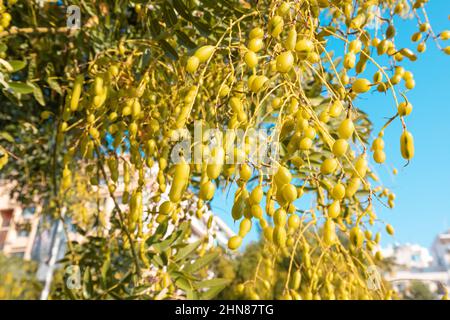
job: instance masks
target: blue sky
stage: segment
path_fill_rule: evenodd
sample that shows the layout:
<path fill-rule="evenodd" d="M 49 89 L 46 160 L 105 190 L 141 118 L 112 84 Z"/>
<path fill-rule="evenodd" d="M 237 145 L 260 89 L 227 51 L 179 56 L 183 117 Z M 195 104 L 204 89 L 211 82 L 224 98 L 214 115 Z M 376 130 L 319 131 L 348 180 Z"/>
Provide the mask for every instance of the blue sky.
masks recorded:
<path fill-rule="evenodd" d="M 400 155 L 399 138 L 402 130 L 398 119 L 385 131 L 385 150 L 387 159 L 384 165 L 372 164 L 384 185 L 396 194 L 395 209 L 388 209 L 376 204 L 376 211 L 380 219 L 394 226 L 396 233 L 394 237 L 388 236 L 384 231 L 384 224 L 377 224 L 373 231 L 383 231 L 382 243 L 383 247 L 390 243 L 416 243 L 429 247 L 437 234 L 450 228 L 450 93 L 450 57 L 437 49 L 433 41 L 430 38 L 427 42 L 427 51 L 419 56 L 418 60 L 413 63 L 405 61 L 400 64 L 413 72 L 417 87 L 406 94 L 414 108 L 412 114 L 405 118 L 408 130 L 414 134 L 416 154 L 408 166 L 404 167 L 406 162 Z M 374 134 L 378 133 L 388 117 L 392 116 L 396 111 L 391 93 L 386 95 L 373 92 L 364 95 L 354 103 L 369 115 L 374 124 Z M 428 3 L 427 10 L 434 31 L 438 32 L 450 29 L 450 22 L 448 18 L 450 3 L 446 0 L 435 0 Z M 231 215 L 231 207 L 233 203 L 234 188 L 228 195 L 218 192 L 212 203 L 212 209 L 236 231 L 240 228 L 238 223 L 234 224 Z M 417 29 L 416 20 L 404 21 L 399 20 L 397 26 L 396 47 L 408 46 L 412 48 L 410 37 Z M 256 232 L 252 232 L 243 243 L 256 239 Z M 368 68 L 367 78 L 372 79 L 373 68 Z M 395 177 L 392 173 L 392 168 L 397 168 L 399 172 Z M 440 44 L 450 45 L 450 41 Z"/>

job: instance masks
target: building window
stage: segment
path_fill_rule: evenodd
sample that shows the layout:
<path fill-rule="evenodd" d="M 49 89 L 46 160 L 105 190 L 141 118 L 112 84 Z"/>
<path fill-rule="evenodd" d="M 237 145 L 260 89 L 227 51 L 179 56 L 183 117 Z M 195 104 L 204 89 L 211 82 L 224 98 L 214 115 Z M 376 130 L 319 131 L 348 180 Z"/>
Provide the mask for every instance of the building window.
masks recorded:
<path fill-rule="evenodd" d="M 9 228 L 13 213 L 13 210 L 4 210 L 0 211 L 0 250 L 3 250 L 4 245 L 6 240 L 9 229 Z"/>
<path fill-rule="evenodd" d="M 12 256 L 20 258 L 24 258 L 24 252 L 14 252 L 13 251 Z"/>
<path fill-rule="evenodd" d="M 26 207 L 28 208 L 24 208 L 22 214 L 24 218 L 25 216 L 25 218 L 33 216 L 36 210 L 36 208 L 34 207 Z"/>
<path fill-rule="evenodd" d="M 21 229 L 19 230 L 17 235 L 19 236 L 17 237 L 28 237 L 29 235 L 29 230 L 24 228 L 25 229 Z"/>

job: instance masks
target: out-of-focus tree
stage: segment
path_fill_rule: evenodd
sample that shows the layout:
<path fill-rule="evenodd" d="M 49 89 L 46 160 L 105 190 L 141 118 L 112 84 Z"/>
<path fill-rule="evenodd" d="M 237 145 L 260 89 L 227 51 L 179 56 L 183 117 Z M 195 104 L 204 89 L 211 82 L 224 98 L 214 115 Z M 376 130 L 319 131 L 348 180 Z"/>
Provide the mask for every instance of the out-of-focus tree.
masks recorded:
<path fill-rule="evenodd" d="M 23 261 L 23 259 L 18 257 L 8 257 L 0 253 L 0 300 L 29 300 L 38 299 L 43 285 L 37 280 L 35 274 L 36 274 L 37 266 L 33 261 Z"/>

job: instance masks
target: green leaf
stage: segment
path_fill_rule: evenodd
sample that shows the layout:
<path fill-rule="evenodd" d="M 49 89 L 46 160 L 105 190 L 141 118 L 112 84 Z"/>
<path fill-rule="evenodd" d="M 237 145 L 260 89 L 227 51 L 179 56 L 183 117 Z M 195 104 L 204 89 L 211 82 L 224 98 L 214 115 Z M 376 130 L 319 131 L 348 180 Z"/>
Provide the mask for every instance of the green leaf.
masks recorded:
<path fill-rule="evenodd" d="M 187 300 L 198 300 L 198 295 L 197 291 L 193 290 L 187 290 L 186 292 L 186 296 Z"/>
<path fill-rule="evenodd" d="M 187 272 L 194 272 L 199 270 L 210 263 L 211 262 L 218 256 L 218 252 L 213 253 L 209 254 L 208 254 L 198 259 L 194 262 L 191 264 L 188 265 L 183 269 Z"/>
<path fill-rule="evenodd" d="M 210 300 L 217 296 L 226 286 L 224 285 L 219 285 L 221 286 L 217 286 L 213 287 L 201 294 L 200 299 L 203 300 Z"/>
<path fill-rule="evenodd" d="M 219 286 L 223 286 L 227 285 L 230 281 L 230 280 L 222 278 L 216 278 L 218 279 L 213 279 L 201 281 L 193 284 L 196 289 L 206 288 L 209 288 Z"/>
<path fill-rule="evenodd" d="M 153 37 L 155 38 L 159 36 L 161 32 L 161 27 L 159 23 L 156 19 L 152 19 L 150 22 L 150 31 Z"/>
<path fill-rule="evenodd" d="M 45 106 L 45 101 L 44 96 L 42 91 L 38 85 L 34 85 L 33 95 L 36 100 L 41 106 Z"/>
<path fill-rule="evenodd" d="M 165 51 L 166 55 L 167 56 L 173 60 L 178 60 L 179 58 L 179 57 L 176 51 L 167 41 L 163 40 L 159 40 L 159 43 L 164 51 Z"/>
<path fill-rule="evenodd" d="M 201 243 L 201 240 L 199 240 L 186 246 L 178 250 L 177 254 L 174 257 L 175 261 L 179 261 L 186 257 L 199 247 Z"/>
<path fill-rule="evenodd" d="M 87 267 L 84 273 L 83 278 L 83 285 L 82 287 L 83 295 L 85 299 L 89 299 L 92 295 L 93 291 L 93 287 L 91 275 L 89 266 Z"/>
<path fill-rule="evenodd" d="M 211 33 L 211 31 L 209 25 L 199 20 L 195 20 L 191 22 L 193 23 L 193 24 L 199 31 L 201 33 L 204 35 L 207 35 Z"/>
<path fill-rule="evenodd" d="M 34 87 L 28 84 L 21 82 L 8 82 L 9 88 L 15 92 L 13 93 L 22 94 L 28 94 L 33 92 L 34 91 Z"/>
<path fill-rule="evenodd" d="M 52 89 L 58 93 L 58 94 L 62 95 L 62 89 L 59 84 L 56 80 L 56 78 L 52 77 L 48 77 L 47 80 L 46 80 L 50 87 Z"/>
<path fill-rule="evenodd" d="M 190 39 L 188 35 L 187 34 L 180 30 L 176 30 L 175 32 L 179 43 L 189 49 L 193 49 L 196 48 L 196 44 Z"/>
<path fill-rule="evenodd" d="M 189 280 L 183 277 L 182 277 L 175 279 L 175 285 L 181 289 L 185 291 L 188 291 L 193 289 L 193 287 Z"/>
<path fill-rule="evenodd" d="M 27 64 L 27 62 L 26 61 L 16 60 L 11 60 L 13 61 L 9 61 L 9 62 L 13 69 L 13 72 L 16 72 L 24 68 Z"/>
<path fill-rule="evenodd" d="M 14 138 L 7 132 L 3 131 L 1 132 L 0 133 L 0 137 L 8 141 L 8 142 L 12 143 L 14 142 Z"/>
<path fill-rule="evenodd" d="M 185 19 L 189 21 L 191 20 L 191 15 L 190 17 L 189 11 L 185 4 L 184 4 L 182 0 L 173 0 L 173 5 L 176 11 Z"/>
<path fill-rule="evenodd" d="M 167 2 L 163 9 L 165 21 L 168 26 L 170 27 L 174 26 L 177 22 L 178 18 L 172 6 L 168 3 Z"/>

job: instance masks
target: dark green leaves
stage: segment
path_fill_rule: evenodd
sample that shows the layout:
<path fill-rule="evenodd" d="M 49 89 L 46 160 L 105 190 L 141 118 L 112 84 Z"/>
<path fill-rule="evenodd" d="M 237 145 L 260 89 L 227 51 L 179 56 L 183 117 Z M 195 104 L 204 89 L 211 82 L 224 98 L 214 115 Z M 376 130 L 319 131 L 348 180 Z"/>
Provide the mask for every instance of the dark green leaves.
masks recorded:
<path fill-rule="evenodd" d="M 13 81 L 15 82 L 8 82 L 8 84 L 10 88 L 14 93 L 19 94 L 29 94 L 33 92 L 34 91 L 34 87 L 33 86 L 26 83 L 21 82 L 17 81 Z"/>
<path fill-rule="evenodd" d="M 175 49 L 165 40 L 159 40 L 158 44 L 159 43 L 161 47 L 164 51 L 167 57 L 168 57 L 173 60 L 178 60 L 179 58 L 179 57 Z"/>

